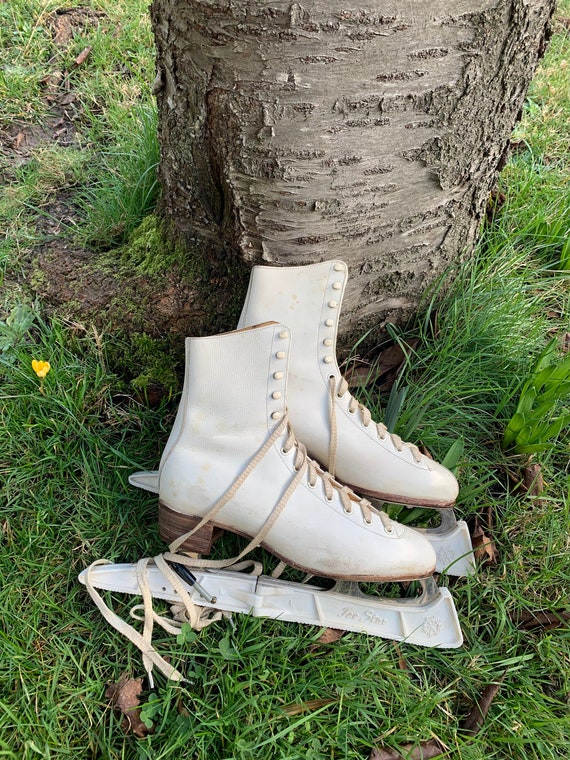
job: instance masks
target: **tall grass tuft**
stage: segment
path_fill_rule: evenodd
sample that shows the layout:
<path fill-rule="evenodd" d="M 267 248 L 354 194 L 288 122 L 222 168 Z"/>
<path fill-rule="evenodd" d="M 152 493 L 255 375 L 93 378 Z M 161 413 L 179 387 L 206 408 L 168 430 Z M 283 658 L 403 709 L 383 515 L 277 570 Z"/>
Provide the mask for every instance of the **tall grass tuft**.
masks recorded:
<path fill-rule="evenodd" d="M 121 244 L 149 213 L 154 208 L 159 192 L 157 173 L 159 154 L 156 111 L 153 106 L 140 106 L 122 118 L 123 122 L 118 127 L 118 138 L 116 144 L 99 152 L 97 158 L 100 168 L 94 175 L 94 180 L 77 194 L 76 202 L 80 208 L 83 222 L 76 233 L 84 245 L 100 249 L 107 249 Z"/>

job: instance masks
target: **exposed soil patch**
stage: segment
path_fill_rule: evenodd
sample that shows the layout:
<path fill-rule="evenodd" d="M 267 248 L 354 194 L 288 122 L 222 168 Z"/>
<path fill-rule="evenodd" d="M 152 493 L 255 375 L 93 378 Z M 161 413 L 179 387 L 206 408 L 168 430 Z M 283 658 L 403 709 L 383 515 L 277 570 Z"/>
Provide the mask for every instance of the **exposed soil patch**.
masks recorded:
<path fill-rule="evenodd" d="M 74 143 L 75 129 L 73 122 L 65 110 L 61 109 L 60 111 L 47 119 L 43 125 L 16 125 L 11 129 L 0 133 L 0 151 L 9 165 L 16 167 L 27 163 L 32 157 L 34 150 L 44 145 L 55 144 L 67 147 Z"/>
<path fill-rule="evenodd" d="M 115 270 L 108 264 L 102 266 L 92 252 L 70 245 L 65 239 L 58 237 L 42 246 L 35 259 L 34 289 L 51 308 L 72 319 L 91 321 L 106 328 L 143 332 L 156 338 L 167 333 L 186 334 L 188 326 L 202 309 L 195 310 L 191 304 L 199 302 L 195 289 L 181 278 L 179 273 L 173 270 L 165 274 L 158 284 L 156 277 L 148 277 L 138 274 L 131 275 L 118 265 Z"/>
<path fill-rule="evenodd" d="M 104 12 L 81 7 L 67 9 L 59 9 L 49 16 L 46 22 L 46 26 L 51 30 L 53 37 L 54 44 L 59 48 L 64 48 L 68 46 L 76 32 L 88 28 L 95 28 L 98 24 L 100 19 L 107 16 Z"/>

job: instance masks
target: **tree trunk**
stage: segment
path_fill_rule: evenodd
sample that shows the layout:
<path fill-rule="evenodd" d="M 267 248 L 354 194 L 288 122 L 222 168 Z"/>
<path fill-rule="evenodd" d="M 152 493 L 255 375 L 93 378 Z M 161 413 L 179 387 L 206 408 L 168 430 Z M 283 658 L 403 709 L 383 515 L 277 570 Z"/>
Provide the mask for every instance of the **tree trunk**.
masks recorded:
<path fill-rule="evenodd" d="M 401 322 L 413 312 L 423 291 L 454 259 L 472 251 L 488 195 L 501 164 L 528 85 L 543 49 L 555 0 L 367 0 L 354 4 L 333 0 L 264 3 L 252 0 L 153 0 L 152 16 L 157 46 L 158 73 L 155 88 L 158 97 L 161 147 L 162 212 L 180 236 L 199 243 L 207 277 L 212 281 L 211 297 L 196 314 L 195 333 L 202 332 L 212 309 L 224 312 L 225 304 L 240 273 L 255 263 L 294 265 L 335 258 L 348 262 L 350 275 L 340 328 L 346 340 L 387 321 Z"/>

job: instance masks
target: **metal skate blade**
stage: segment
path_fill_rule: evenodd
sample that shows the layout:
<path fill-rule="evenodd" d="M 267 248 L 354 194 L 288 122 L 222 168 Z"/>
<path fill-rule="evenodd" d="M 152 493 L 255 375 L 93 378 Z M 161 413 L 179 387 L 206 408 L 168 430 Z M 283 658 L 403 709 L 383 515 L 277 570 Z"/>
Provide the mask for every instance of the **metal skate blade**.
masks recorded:
<path fill-rule="evenodd" d="M 128 479 L 130 484 L 134 486 L 150 492 L 158 494 L 159 490 L 159 471 L 139 471 L 130 475 Z"/>
<path fill-rule="evenodd" d="M 216 605 L 208 604 L 192 586 L 187 586 L 188 593 L 196 605 L 286 621 L 342 629 L 430 647 L 453 648 L 460 646 L 463 639 L 453 600 L 449 591 L 425 581 L 423 596 L 413 599 L 387 599 L 359 593 L 340 593 L 335 589 L 328 591 L 316 586 L 230 571 L 205 571 L 193 568 L 192 572 L 210 595 L 217 598 Z M 85 584 L 87 574 L 93 587 L 139 595 L 136 565 L 118 565 L 104 564 L 91 567 L 81 573 L 79 580 Z M 178 594 L 154 565 L 147 567 L 147 581 L 154 597 L 173 602 L 180 600 Z"/>

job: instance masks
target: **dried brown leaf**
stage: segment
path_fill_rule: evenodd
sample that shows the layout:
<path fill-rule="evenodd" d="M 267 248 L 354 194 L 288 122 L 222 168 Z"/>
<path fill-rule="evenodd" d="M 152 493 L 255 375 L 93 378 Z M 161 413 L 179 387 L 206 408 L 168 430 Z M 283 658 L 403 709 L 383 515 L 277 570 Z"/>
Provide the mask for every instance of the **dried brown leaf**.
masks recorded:
<path fill-rule="evenodd" d="M 399 344 L 393 344 L 382 351 L 375 361 L 369 361 L 359 360 L 353 363 L 348 367 L 343 369 L 343 374 L 350 388 L 355 388 L 380 383 L 378 390 L 384 393 L 389 391 L 403 367 L 406 359 L 406 353 Z M 411 351 L 417 347 L 420 339 L 410 339 L 404 346 Z"/>
<path fill-rule="evenodd" d="M 139 738 L 143 738 L 153 732 L 143 722 L 140 717 L 139 696 L 142 690 L 142 678 L 132 679 L 125 674 L 122 674 L 118 682 L 110 685 L 106 690 L 105 695 L 110 701 L 113 707 L 123 714 L 123 730 L 131 732 Z"/>
<path fill-rule="evenodd" d="M 408 671 L 409 669 L 406 659 L 402 653 L 400 648 L 396 642 L 393 642 L 393 645 L 398 655 L 398 665 L 400 669 L 404 671 Z"/>
<path fill-rule="evenodd" d="M 544 489 L 544 485 L 542 473 L 542 468 L 540 463 L 532 463 L 523 469 L 523 487 L 529 496 L 540 497 L 542 494 Z"/>
<path fill-rule="evenodd" d="M 341 639 L 345 635 L 346 631 L 340 629 L 326 628 L 316 641 L 316 643 L 324 644 L 328 644 L 333 643 Z"/>
<path fill-rule="evenodd" d="M 497 563 L 498 557 L 498 553 L 495 544 L 485 533 L 478 517 L 476 517 L 472 532 L 472 542 L 475 558 L 489 565 L 493 565 Z"/>
<path fill-rule="evenodd" d="M 86 46 L 80 53 L 76 58 L 73 64 L 77 67 L 83 64 L 92 51 L 92 46 Z"/>
<path fill-rule="evenodd" d="M 283 710 L 288 717 L 295 716 L 303 713 L 312 711 L 324 706 L 337 702 L 337 699 L 316 699 L 301 703 L 294 703 L 284 706 Z"/>
<path fill-rule="evenodd" d="M 462 723 L 462 730 L 466 733 L 472 736 L 478 733 L 482 726 L 489 709 L 503 682 L 506 675 L 506 670 L 496 683 L 491 684 L 484 689 L 478 702 L 473 708 L 469 714 Z"/>
<path fill-rule="evenodd" d="M 377 370 L 372 368 L 371 363 L 360 360 L 351 362 L 350 366 L 343 370 L 343 375 L 349 386 L 352 389 L 366 386 L 366 385 L 374 383 L 378 378 L 379 374 Z"/>
<path fill-rule="evenodd" d="M 512 613 L 508 616 L 524 630 L 532 630 L 539 629 L 550 630 L 556 628 L 564 627 L 570 620 L 570 610 L 556 610 L 552 611 L 525 611 Z"/>
<path fill-rule="evenodd" d="M 380 354 L 379 365 L 379 376 L 384 378 L 379 390 L 384 393 L 389 392 L 405 365 L 406 357 L 406 351 L 412 351 L 419 345 L 419 339 L 414 338 L 407 341 L 404 348 L 399 344 L 395 344 L 385 350 Z"/>
<path fill-rule="evenodd" d="M 407 744 L 402 747 L 402 754 L 396 750 L 387 748 L 374 748 L 369 756 L 369 760 L 427 760 L 441 756 L 445 750 L 437 740 L 433 739 L 428 741 L 417 744 Z"/>

